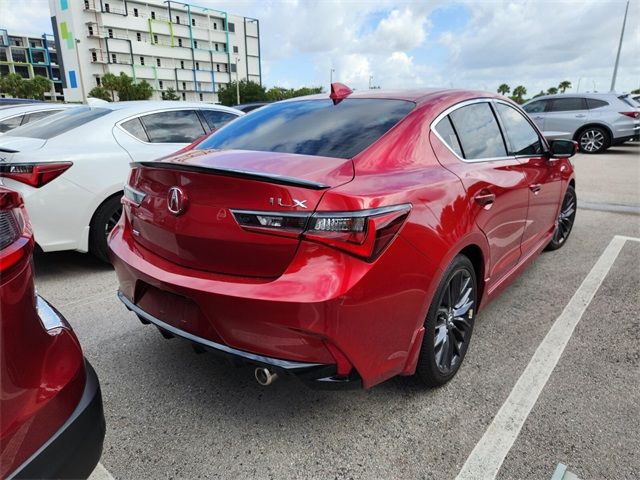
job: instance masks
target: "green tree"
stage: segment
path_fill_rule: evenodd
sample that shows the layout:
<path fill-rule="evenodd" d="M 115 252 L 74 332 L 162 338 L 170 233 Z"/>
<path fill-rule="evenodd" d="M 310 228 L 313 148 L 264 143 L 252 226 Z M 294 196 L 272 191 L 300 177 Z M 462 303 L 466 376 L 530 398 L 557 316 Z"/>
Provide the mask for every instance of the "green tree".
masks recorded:
<path fill-rule="evenodd" d="M 88 96 L 91 97 L 101 99 L 107 101 L 112 101 L 112 96 L 110 92 L 102 86 L 96 86 L 89 92 Z"/>
<path fill-rule="evenodd" d="M 554 95 L 558 93 L 558 88 L 554 87 L 551 87 L 547 90 L 547 94 L 550 95 Z"/>
<path fill-rule="evenodd" d="M 24 80 L 23 83 L 24 94 L 25 98 L 31 98 L 40 100 L 44 100 L 44 94 L 51 90 L 52 82 L 46 77 L 37 75 L 32 78 L 28 80 Z"/>
<path fill-rule="evenodd" d="M 640 88 L 633 90 L 629 93 L 634 94 L 640 94 Z"/>
<path fill-rule="evenodd" d="M 565 92 L 567 89 L 572 87 L 572 85 L 570 81 L 566 80 L 559 83 L 558 88 L 559 89 L 561 93 L 565 93 Z"/>
<path fill-rule="evenodd" d="M 513 89 L 513 96 L 510 98 L 513 100 L 517 103 L 522 104 L 524 101 L 523 97 L 526 95 L 527 91 L 525 87 L 521 85 L 519 85 Z"/>
<path fill-rule="evenodd" d="M 175 89 L 171 87 L 168 87 L 167 90 L 162 92 L 162 100 L 180 100 L 180 98 L 176 93 Z"/>
<path fill-rule="evenodd" d="M 118 79 L 115 75 L 111 73 L 106 73 L 102 78 L 101 83 L 105 90 L 106 90 L 110 93 L 112 101 L 115 101 L 115 92 L 118 88 Z"/>
<path fill-rule="evenodd" d="M 264 86 L 252 81 L 249 81 L 242 79 L 239 84 L 240 96 L 240 103 L 246 103 L 263 101 L 267 100 L 266 90 Z M 237 104 L 236 85 L 236 81 L 228 83 L 226 87 L 222 86 L 218 92 L 218 99 L 223 105 L 232 106 Z"/>
<path fill-rule="evenodd" d="M 145 80 L 135 84 L 133 78 L 122 72 L 117 76 L 109 73 L 104 75 L 102 79 L 102 85 L 106 91 L 110 93 L 112 99 L 115 100 L 115 93 L 117 93 L 118 101 L 141 100 L 148 100 L 153 94 L 153 87 Z"/>
<path fill-rule="evenodd" d="M 501 94 L 502 95 L 507 95 L 509 92 L 510 94 L 510 88 L 508 84 L 504 83 L 498 87 L 497 92 Z"/>
<path fill-rule="evenodd" d="M 23 93 L 23 84 L 24 80 L 21 75 L 15 73 L 11 73 L 0 77 L 0 91 L 9 95 L 15 98 L 20 97 Z"/>
<path fill-rule="evenodd" d="M 287 89 L 280 87 L 274 86 L 267 91 L 266 93 L 268 101 L 276 101 L 302 96 L 310 95 L 320 93 L 322 92 L 322 87 L 304 87 L 297 89 Z"/>
<path fill-rule="evenodd" d="M 153 87 L 145 80 L 143 80 L 138 83 L 132 86 L 132 92 L 130 100 L 147 100 L 152 97 L 153 93 Z"/>

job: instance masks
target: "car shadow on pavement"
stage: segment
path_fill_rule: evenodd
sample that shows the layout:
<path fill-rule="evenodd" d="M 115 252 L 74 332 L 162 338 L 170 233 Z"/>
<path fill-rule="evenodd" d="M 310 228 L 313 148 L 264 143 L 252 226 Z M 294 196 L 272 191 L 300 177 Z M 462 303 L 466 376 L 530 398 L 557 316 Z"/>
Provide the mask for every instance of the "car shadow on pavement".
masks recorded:
<path fill-rule="evenodd" d="M 93 272 L 108 271 L 113 271 L 112 265 L 99 260 L 91 254 L 72 251 L 53 252 L 47 253 L 39 251 L 34 254 L 34 261 L 37 279 L 45 279 L 51 277 L 55 278 L 63 274 L 67 275 L 84 274 Z"/>

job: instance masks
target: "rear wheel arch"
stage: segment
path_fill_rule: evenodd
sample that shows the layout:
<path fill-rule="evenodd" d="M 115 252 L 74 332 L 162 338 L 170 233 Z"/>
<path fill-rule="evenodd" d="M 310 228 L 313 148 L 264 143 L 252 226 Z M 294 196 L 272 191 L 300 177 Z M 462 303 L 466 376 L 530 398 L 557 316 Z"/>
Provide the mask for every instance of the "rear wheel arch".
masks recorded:
<path fill-rule="evenodd" d="M 597 123 L 589 123 L 581 127 L 574 133 L 573 140 L 578 141 L 581 134 L 586 130 L 590 128 L 599 128 L 603 130 L 607 133 L 609 137 L 610 142 L 613 138 L 613 134 L 610 128 L 603 124 Z"/>
<path fill-rule="evenodd" d="M 485 259 L 481 248 L 475 244 L 470 244 L 463 248 L 459 253 L 460 254 L 466 256 L 471 262 L 475 271 L 478 291 L 478 304 L 480 304 L 484 290 Z"/>

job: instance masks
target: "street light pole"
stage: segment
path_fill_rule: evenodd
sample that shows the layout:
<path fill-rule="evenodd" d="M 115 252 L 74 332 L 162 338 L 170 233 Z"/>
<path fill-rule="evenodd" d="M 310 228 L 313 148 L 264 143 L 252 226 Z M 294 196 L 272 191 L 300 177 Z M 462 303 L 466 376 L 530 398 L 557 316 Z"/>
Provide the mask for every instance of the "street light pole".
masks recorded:
<path fill-rule="evenodd" d="M 373 76 L 370 75 L 369 78 L 369 89 L 372 89 L 372 82 Z"/>
<path fill-rule="evenodd" d="M 236 63 L 236 87 L 237 101 L 237 105 L 240 105 L 240 98 L 239 79 L 239 57 L 237 56 L 235 57 Z"/>
<path fill-rule="evenodd" d="M 331 68 L 330 71 L 330 84 L 334 83 L 333 82 L 333 74 L 335 71 L 335 69 Z"/>
<path fill-rule="evenodd" d="M 621 32 L 619 44 L 615 64 L 612 79 L 610 91 L 613 92 L 615 91 L 615 86 L 617 75 L 622 44 L 625 28 L 628 10 L 629 4 L 629 0 L 627 0 L 624 17 Z"/>
<path fill-rule="evenodd" d="M 76 39 L 75 40 L 76 52 L 76 56 L 78 64 L 78 74 L 80 78 L 80 83 L 82 95 L 82 100 L 83 104 L 86 100 L 86 97 L 83 79 L 82 70 L 79 53 L 79 48 L 80 40 Z"/>

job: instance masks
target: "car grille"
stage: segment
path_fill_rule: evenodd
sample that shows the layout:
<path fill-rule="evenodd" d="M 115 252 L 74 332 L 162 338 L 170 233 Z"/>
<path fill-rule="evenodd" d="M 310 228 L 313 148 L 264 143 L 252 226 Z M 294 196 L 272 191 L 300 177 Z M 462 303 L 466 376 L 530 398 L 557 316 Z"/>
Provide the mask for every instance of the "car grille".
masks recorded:
<path fill-rule="evenodd" d="M 0 211 L 0 250 L 1 250 L 12 244 L 20 235 L 20 225 L 14 213 L 10 211 Z"/>

